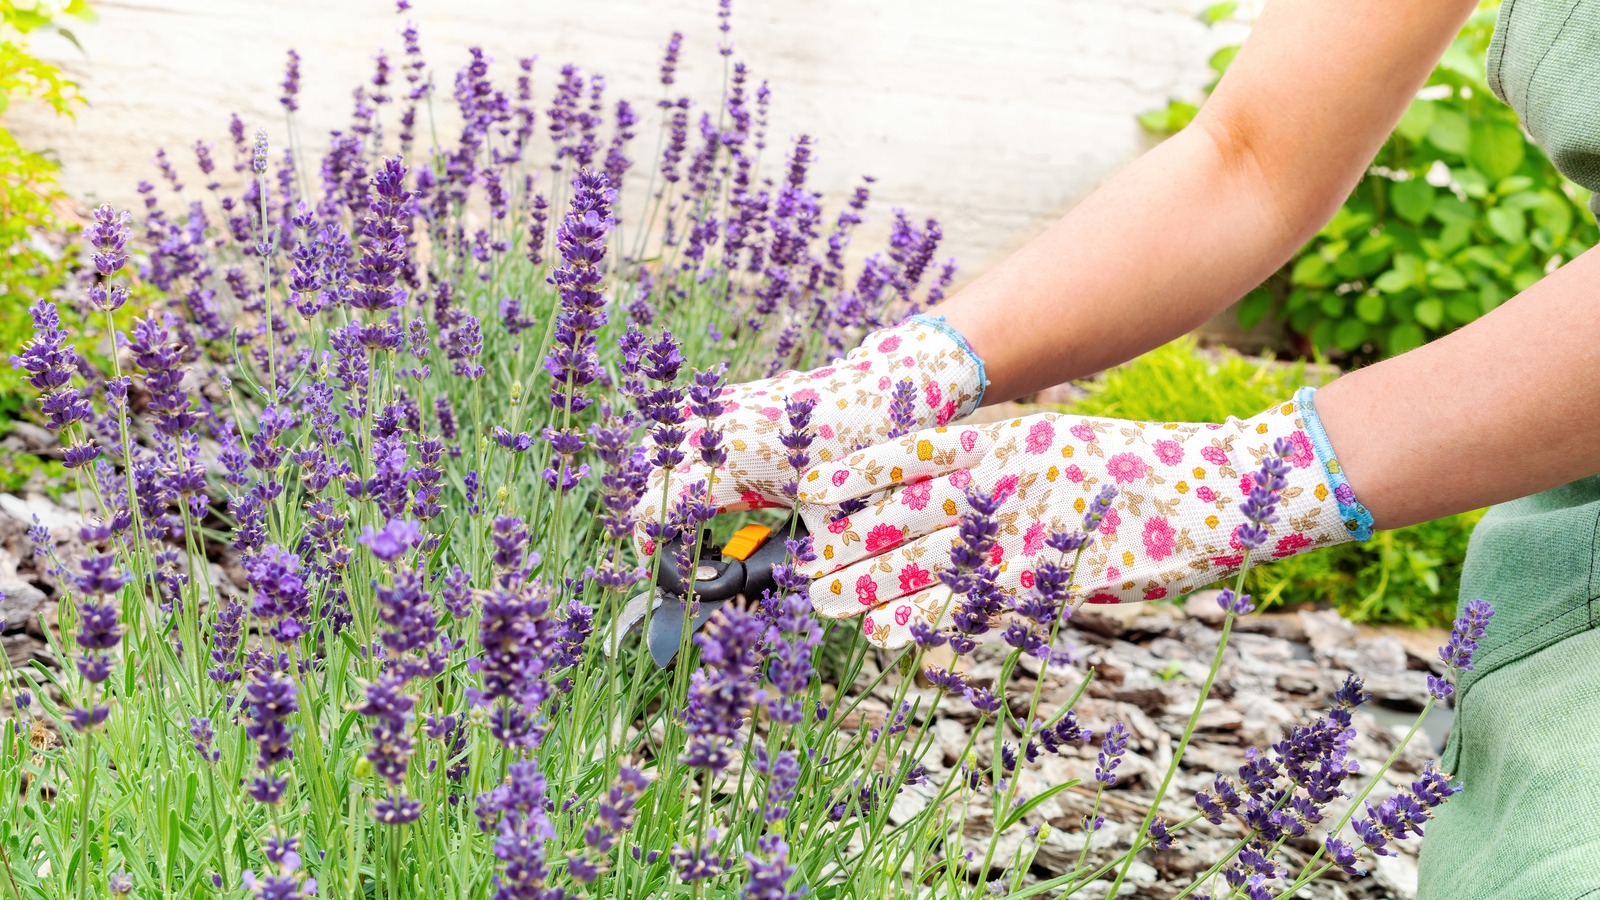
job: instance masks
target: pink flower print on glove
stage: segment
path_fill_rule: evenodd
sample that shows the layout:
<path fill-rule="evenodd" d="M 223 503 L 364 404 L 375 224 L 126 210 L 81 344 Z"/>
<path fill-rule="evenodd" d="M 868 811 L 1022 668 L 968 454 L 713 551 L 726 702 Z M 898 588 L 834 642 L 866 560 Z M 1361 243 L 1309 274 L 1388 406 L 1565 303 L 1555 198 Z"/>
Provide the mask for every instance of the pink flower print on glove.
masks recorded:
<path fill-rule="evenodd" d="M 1173 440 L 1158 440 L 1151 447 L 1158 460 L 1165 465 L 1172 466 L 1180 464 L 1183 459 L 1183 450 L 1181 445 Z"/>
<path fill-rule="evenodd" d="M 1107 471 L 1118 484 L 1125 484 L 1146 476 L 1147 466 L 1143 460 L 1133 453 L 1119 453 L 1112 456 L 1107 460 L 1106 467 Z"/>

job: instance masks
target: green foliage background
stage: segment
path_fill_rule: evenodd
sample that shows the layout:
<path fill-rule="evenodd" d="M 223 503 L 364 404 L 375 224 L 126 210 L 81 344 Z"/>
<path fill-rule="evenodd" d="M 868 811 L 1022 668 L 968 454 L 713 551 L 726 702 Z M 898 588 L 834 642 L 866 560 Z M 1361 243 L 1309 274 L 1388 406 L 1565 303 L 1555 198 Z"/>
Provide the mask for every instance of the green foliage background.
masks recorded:
<path fill-rule="evenodd" d="M 0 0 L 0 429 L 23 405 L 21 375 L 4 361 L 19 350 L 32 331 L 26 308 L 38 297 L 63 281 L 66 262 L 40 249 L 36 241 L 41 234 L 63 229 L 56 211 L 62 196 L 56 180 L 57 163 L 42 151 L 22 146 L 5 124 L 4 115 L 15 102 L 43 103 L 59 115 L 70 116 L 84 101 L 76 83 L 65 77 L 60 68 L 31 53 L 28 41 L 40 34 L 51 34 L 76 44 L 76 39 L 63 23 L 70 19 L 88 19 L 91 14 L 87 0 Z"/>
<path fill-rule="evenodd" d="M 1471 322 L 1600 240 L 1600 230 L 1585 205 L 1589 193 L 1562 179 L 1542 151 L 1523 136 L 1515 112 L 1492 95 L 1485 79 L 1485 57 L 1499 3 L 1487 3 L 1469 20 L 1377 156 L 1367 174 L 1332 220 L 1273 277 L 1244 300 L 1239 311 L 1241 324 L 1251 328 L 1272 312 L 1307 349 L 1315 348 L 1359 363 L 1404 352 Z M 1148 129 L 1166 135 L 1189 124 L 1199 107 L 1176 100 L 1140 119 Z M 1201 18 L 1211 25 L 1237 15 L 1236 2 L 1210 6 Z M 1211 59 L 1218 80 L 1239 48 L 1226 46 Z"/>
<path fill-rule="evenodd" d="M 1253 569 L 1257 599 L 1265 604 L 1319 602 L 1334 605 L 1355 622 L 1445 625 L 1453 615 L 1468 538 L 1482 510 L 1377 534 L 1368 543 L 1349 543 Z M 1202 349 L 1188 336 L 1109 371 L 1086 385 L 1090 395 L 1069 406 L 1069 412 L 1138 420 L 1216 422 L 1231 416 L 1249 416 L 1289 397 L 1300 385 L 1324 383 L 1333 372 L 1303 363 L 1275 364 L 1225 349 Z"/>

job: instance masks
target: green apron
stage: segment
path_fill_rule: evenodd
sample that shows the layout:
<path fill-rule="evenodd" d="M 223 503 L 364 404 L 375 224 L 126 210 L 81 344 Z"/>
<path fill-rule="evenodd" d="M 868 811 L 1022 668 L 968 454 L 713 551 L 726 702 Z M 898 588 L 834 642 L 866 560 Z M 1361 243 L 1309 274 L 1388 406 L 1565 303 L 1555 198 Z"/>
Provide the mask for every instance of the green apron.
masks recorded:
<path fill-rule="evenodd" d="M 1481 898 L 1600 900 L 1600 627 L 1600 475 L 1490 509 L 1472 535 L 1462 577 L 1461 600 L 1490 599 L 1496 610 L 1472 671 L 1459 685 L 1455 718 L 1442 763 L 1465 787 L 1440 809 L 1421 846 L 1419 900 L 1477 900 Z M 1494 94 L 1517 110 L 1524 126 L 1566 176 L 1594 191 L 1600 184 L 1600 0 L 1506 0 L 1488 52 L 1487 77 Z"/>

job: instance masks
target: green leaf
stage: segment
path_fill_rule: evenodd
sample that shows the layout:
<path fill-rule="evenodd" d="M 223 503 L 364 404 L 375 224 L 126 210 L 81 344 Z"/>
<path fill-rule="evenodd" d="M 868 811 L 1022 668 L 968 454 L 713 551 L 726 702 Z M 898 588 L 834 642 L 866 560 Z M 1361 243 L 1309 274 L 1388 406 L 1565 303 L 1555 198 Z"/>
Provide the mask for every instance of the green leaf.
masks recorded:
<path fill-rule="evenodd" d="M 1503 196 L 1526 191 L 1535 184 L 1534 178 L 1523 175 L 1514 175 L 1504 179 L 1495 186 L 1495 192 Z"/>
<path fill-rule="evenodd" d="M 1441 108 L 1436 110 L 1434 119 L 1427 131 L 1427 140 L 1442 151 L 1459 156 L 1466 156 L 1471 145 L 1471 127 L 1466 115 L 1453 109 Z"/>
<path fill-rule="evenodd" d="M 1470 226 L 1476 224 L 1478 217 L 1476 210 L 1473 206 L 1448 193 L 1441 193 L 1436 196 L 1431 216 L 1443 225 L 1458 223 Z"/>
<path fill-rule="evenodd" d="M 1431 185 L 1418 176 L 1404 181 L 1392 182 L 1390 188 L 1390 197 L 1396 213 L 1403 219 L 1414 224 L 1419 224 L 1427 217 L 1432 208 L 1435 192 Z"/>
<path fill-rule="evenodd" d="M 1472 234 L 1472 228 L 1469 223 L 1459 222 L 1453 222 L 1444 226 L 1439 233 L 1438 241 L 1440 254 L 1445 255 L 1452 253 L 1466 245 Z"/>
<path fill-rule="evenodd" d="M 1422 331 L 1415 323 L 1405 322 L 1394 326 L 1389 333 L 1387 351 L 1390 355 L 1397 355 L 1418 347 L 1424 343 L 1425 337 Z"/>
<path fill-rule="evenodd" d="M 1412 279 L 1408 278 L 1405 273 L 1392 269 L 1383 273 L 1375 280 L 1374 285 L 1378 290 L 1384 293 L 1398 293 L 1407 289 L 1412 285 Z"/>
<path fill-rule="evenodd" d="M 1474 168 L 1466 167 L 1458 167 L 1452 171 L 1453 178 L 1467 196 L 1474 199 L 1481 199 L 1487 197 L 1489 193 L 1489 182 L 1483 173 Z"/>
<path fill-rule="evenodd" d="M 1336 294 L 1329 293 L 1324 295 L 1319 305 L 1322 314 L 1329 318 L 1338 318 L 1344 314 L 1346 306 L 1343 298 Z"/>
<path fill-rule="evenodd" d="M 1430 298 L 1418 302 L 1412 311 L 1418 323 L 1429 329 L 1438 329 L 1443 322 L 1444 308 L 1443 302 L 1435 298 Z"/>
<path fill-rule="evenodd" d="M 1475 320 L 1481 313 L 1477 299 L 1469 294 L 1461 294 L 1451 298 L 1447 301 L 1445 309 L 1448 319 L 1455 325 L 1463 325 Z"/>
<path fill-rule="evenodd" d="M 1355 313 L 1361 320 L 1370 324 L 1376 324 L 1382 321 L 1385 313 L 1386 305 L 1383 298 L 1380 294 L 1369 292 L 1361 296 L 1355 303 Z"/>
<path fill-rule="evenodd" d="M 1334 335 L 1334 343 L 1342 350 L 1348 352 L 1358 349 L 1367 340 L 1368 332 L 1366 324 L 1358 319 L 1351 319 L 1347 318 L 1339 322 Z"/>
<path fill-rule="evenodd" d="M 1327 287 L 1333 284 L 1333 272 L 1327 262 L 1318 253 L 1309 253 L 1299 259 L 1291 271 L 1291 280 L 1296 284 L 1311 287 Z"/>
<path fill-rule="evenodd" d="M 1200 21 L 1210 27 L 1234 14 L 1238 8 L 1238 3 L 1228 0 L 1228 2 L 1220 2 L 1211 5 L 1202 10 L 1199 16 Z"/>
<path fill-rule="evenodd" d="M 1486 281 L 1479 287 L 1479 304 L 1482 312 L 1486 313 L 1499 306 L 1509 296 L 1496 282 Z"/>
<path fill-rule="evenodd" d="M 1265 317 L 1271 306 L 1271 293 L 1264 289 L 1257 289 L 1246 295 L 1238 305 L 1237 320 L 1240 327 L 1247 331 L 1256 327 Z"/>
<path fill-rule="evenodd" d="M 1467 287 L 1467 281 L 1458 269 L 1447 264 L 1440 264 L 1428 278 L 1428 284 L 1439 291 L 1460 290 Z"/>
<path fill-rule="evenodd" d="M 1553 242 L 1562 244 L 1572 229 L 1574 214 L 1573 206 L 1564 196 L 1554 191 L 1547 190 L 1539 192 L 1539 196 L 1542 202 L 1533 211 L 1534 221 L 1541 227 L 1550 232 Z"/>
<path fill-rule="evenodd" d="M 1490 230 L 1504 241 L 1511 244 L 1522 244 L 1526 238 L 1526 217 L 1521 211 L 1502 207 L 1493 207 L 1486 212 L 1485 218 Z"/>
<path fill-rule="evenodd" d="M 1435 105 L 1433 101 L 1415 100 L 1408 107 L 1395 127 L 1395 133 L 1411 143 L 1420 143 L 1428 132 L 1435 118 Z"/>
<path fill-rule="evenodd" d="M 1051 797 L 1075 786 L 1079 783 L 1079 779 L 1073 779 L 1056 784 L 1033 796 L 1025 803 L 1012 810 L 1005 818 L 995 833 L 1002 833 L 1017 823 L 1029 812 Z"/>
<path fill-rule="evenodd" d="M 1190 123 L 1198 112 L 1198 106 L 1174 99 L 1165 108 L 1152 110 L 1140 116 L 1138 120 L 1143 127 L 1156 134 L 1167 135 L 1180 131 Z"/>
<path fill-rule="evenodd" d="M 174 808 L 169 810 L 167 826 L 166 870 L 170 878 L 179 871 L 178 862 L 180 855 L 182 829 L 178 810 Z"/>
<path fill-rule="evenodd" d="M 1511 175 L 1519 168 L 1526 156 L 1527 143 L 1521 132 L 1515 125 L 1502 121 L 1484 119 L 1476 122 L 1472 128 L 1470 155 L 1471 162 L 1489 181 L 1497 182 Z"/>
<path fill-rule="evenodd" d="M 1224 74 L 1240 50 L 1238 45 L 1222 47 L 1213 54 L 1208 61 L 1209 67 L 1220 76 Z"/>
<path fill-rule="evenodd" d="M 1331 318 L 1322 318 L 1315 322 L 1309 336 L 1312 345 L 1316 347 L 1326 347 L 1334 344 L 1334 330 L 1336 326 L 1336 320 Z"/>

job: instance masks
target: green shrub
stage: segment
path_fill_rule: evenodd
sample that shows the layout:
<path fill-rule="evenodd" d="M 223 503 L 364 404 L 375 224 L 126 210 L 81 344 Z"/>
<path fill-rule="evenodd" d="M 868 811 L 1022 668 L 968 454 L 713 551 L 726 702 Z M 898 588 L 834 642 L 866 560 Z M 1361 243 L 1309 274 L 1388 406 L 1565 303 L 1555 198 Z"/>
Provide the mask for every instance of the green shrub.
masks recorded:
<path fill-rule="evenodd" d="M 1453 613 L 1467 540 L 1482 510 L 1378 534 L 1364 544 L 1349 543 L 1255 569 L 1259 600 L 1266 604 L 1321 602 L 1333 604 L 1354 621 L 1416 625 L 1447 625 Z M 1109 371 L 1085 385 L 1090 394 L 1069 406 L 1070 412 L 1140 420 L 1205 422 L 1252 414 L 1291 395 L 1300 384 L 1323 384 L 1331 373 L 1326 367 L 1297 363 L 1272 363 L 1227 350 L 1200 349 L 1193 339 L 1185 337 Z"/>
<path fill-rule="evenodd" d="M 1541 278 L 1548 269 L 1578 255 L 1600 238 L 1600 231 L 1584 205 L 1588 192 L 1563 181 L 1545 155 L 1522 135 L 1516 114 L 1492 95 L 1485 80 L 1484 59 L 1498 4 L 1490 3 L 1470 19 L 1375 158 L 1367 174 L 1332 220 L 1274 276 L 1246 298 L 1239 308 L 1240 323 L 1249 329 L 1272 312 L 1307 346 L 1364 361 L 1404 352 L 1472 321 Z M 1140 120 L 1157 133 L 1171 133 L 1187 125 L 1198 109 L 1194 104 L 1176 101 Z M 1202 19 L 1210 24 L 1235 14 L 1234 3 L 1209 8 Z M 1210 62 L 1219 79 L 1238 48 L 1225 47 Z"/>
<path fill-rule="evenodd" d="M 61 282 L 66 267 L 64 261 L 42 250 L 35 240 L 39 234 L 64 232 L 55 211 L 62 198 L 56 179 L 57 163 L 45 154 L 22 146 L 2 122 L 10 103 L 20 100 L 44 103 L 59 115 L 70 116 L 83 99 L 75 83 L 66 78 L 58 67 L 30 53 L 26 42 L 36 33 L 53 33 L 76 44 L 73 34 L 61 25 L 63 18 L 86 18 L 90 15 L 87 0 L 50 3 L 31 0 L 0 0 L 0 430 L 22 407 L 21 374 L 3 361 L 18 352 L 31 332 L 27 308 L 37 298 Z"/>

